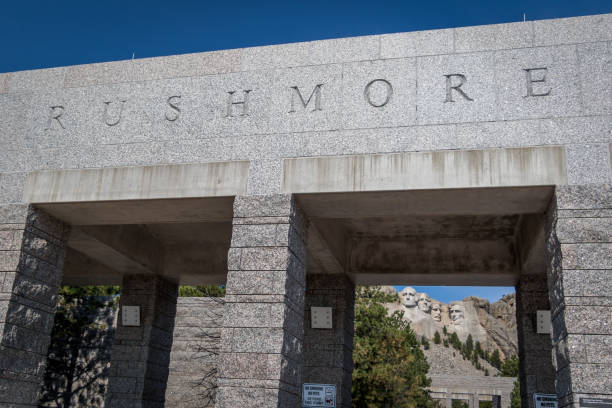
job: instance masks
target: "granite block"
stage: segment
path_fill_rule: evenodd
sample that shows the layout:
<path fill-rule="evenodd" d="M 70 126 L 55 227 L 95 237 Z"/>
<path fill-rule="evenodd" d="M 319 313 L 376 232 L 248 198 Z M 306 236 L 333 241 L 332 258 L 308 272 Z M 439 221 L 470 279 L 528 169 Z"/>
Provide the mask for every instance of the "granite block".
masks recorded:
<path fill-rule="evenodd" d="M 563 269 L 612 269 L 612 243 L 590 243 L 586 244 L 562 244 L 563 262 Z"/>
<path fill-rule="evenodd" d="M 443 29 L 436 30 L 380 35 L 380 59 L 411 57 L 429 55 L 449 54 L 454 52 L 454 29 Z"/>
<path fill-rule="evenodd" d="M 581 44 L 577 45 L 577 50 L 580 74 L 580 87 L 583 105 L 583 110 L 585 114 L 599 115 L 612 114 L 612 52 L 610 43 L 597 43 Z"/>
<path fill-rule="evenodd" d="M 561 186 L 556 187 L 557 206 L 559 210 L 586 210 L 605 209 L 612 208 L 612 184 L 603 184 L 599 185 L 583 185 Z"/>
<path fill-rule="evenodd" d="M 291 207 L 293 203 L 291 195 L 279 194 L 275 195 L 257 196 L 236 196 L 233 207 L 234 217 L 270 217 L 289 216 L 291 213 Z"/>
<path fill-rule="evenodd" d="M 66 69 L 65 87 L 85 87 L 111 83 L 148 81 L 165 78 L 170 78 L 200 76 L 239 71 L 240 58 L 242 51 L 238 49 L 208 52 L 139 59 L 73 66 Z"/>
<path fill-rule="evenodd" d="M 604 335 L 608 335 L 612 334 L 612 326 L 608 324 L 606 317 L 612 313 L 612 307 L 598 306 L 566 306 L 564 313 L 564 317 L 565 327 L 568 334 L 581 334 Z"/>
<path fill-rule="evenodd" d="M 571 144 L 575 143 L 579 144 L 590 143 L 607 143 L 609 140 L 609 124 L 612 119 L 612 116 L 590 116 L 586 117 L 550 118 L 539 120 L 540 126 L 539 132 L 541 136 L 542 144 Z"/>
<path fill-rule="evenodd" d="M 340 128 L 343 103 L 342 102 L 342 64 L 284 69 L 274 71 L 271 87 L 270 100 L 275 102 L 270 105 L 270 133 L 278 133 L 301 131 L 314 131 L 336 129 Z"/>
<path fill-rule="evenodd" d="M 417 98 L 417 124 L 449 123 L 483 121 L 491 121 L 495 119 L 497 105 L 495 83 L 495 61 L 492 53 L 474 53 L 448 56 L 421 57 L 417 59 L 418 71 L 417 79 L 418 83 Z"/>
<path fill-rule="evenodd" d="M 251 195 L 266 195 L 279 194 L 281 191 L 282 169 L 282 161 L 278 159 L 273 159 L 271 160 L 251 160 L 249 170 L 249 174 L 247 188 L 247 193 Z M 266 153 L 271 154 L 274 149 L 269 149 Z"/>
<path fill-rule="evenodd" d="M 18 151 L 24 150 L 28 146 L 27 137 L 29 129 L 31 125 L 29 121 L 31 106 L 33 99 L 32 94 L 0 94 L 0 114 L 3 119 L 0 123 L 0 135 L 2 135 L 2 144 L 3 148 L 0 152 L 0 164 L 4 169 L 0 171 L 7 171 L 8 166 L 4 165 L 5 161 L 9 162 L 21 159 L 26 161 L 26 163 L 14 164 L 13 167 L 21 166 L 25 168 L 28 158 L 20 157 Z"/>
<path fill-rule="evenodd" d="M 341 62 L 369 60 L 378 58 L 379 44 L 379 36 L 365 36 L 359 37 L 345 38 L 319 41 L 248 48 L 242 49 L 241 64 L 241 70 L 247 71 L 274 68 L 331 64 Z"/>
<path fill-rule="evenodd" d="M 603 296 L 601 297 L 609 296 L 612 292 L 612 270 L 571 270 L 567 269 L 563 271 L 563 288 L 565 296 L 577 296 L 584 297 Z"/>
<path fill-rule="evenodd" d="M 286 271 L 229 271 L 226 286 L 228 294 L 259 294 L 263 295 L 272 294 L 286 294 L 287 282 L 288 277 Z"/>
<path fill-rule="evenodd" d="M 533 46 L 533 22 L 524 22 L 467 27 L 455 28 L 455 52 L 464 52 L 485 51 L 505 49 L 524 48 Z"/>
<path fill-rule="evenodd" d="M 609 148 L 607 144 L 592 144 L 588 145 L 571 145 L 566 147 L 567 154 L 568 178 L 569 184 L 604 184 L 612 181 Z"/>
<path fill-rule="evenodd" d="M 61 67 L 57 68 L 51 68 L 35 70 L 21 71 L 11 73 L 7 85 L 8 93 L 12 93 L 29 92 L 52 89 L 58 89 L 63 88 L 66 69 L 65 67 Z"/>
<path fill-rule="evenodd" d="M 610 336 L 590 335 L 584 335 L 581 340 L 585 350 L 587 358 L 585 362 L 593 364 L 597 363 L 610 365 L 612 362 L 612 339 Z"/>
<path fill-rule="evenodd" d="M 242 250 L 240 268 L 242 270 L 286 270 L 289 264 L 289 253 L 286 247 L 264 247 L 262 248 L 245 248 Z"/>
<path fill-rule="evenodd" d="M 505 120 L 570 116 L 579 116 L 582 112 L 582 108 L 579 85 L 579 73 L 575 46 L 560 46 L 552 48 L 540 48 L 499 51 L 495 53 L 495 86 L 499 108 L 497 119 Z"/>
<path fill-rule="evenodd" d="M 571 375 L 571 390 L 575 393 L 600 393 L 605 390 L 607 391 L 612 390 L 612 371 L 609 365 L 605 364 L 592 364 L 570 363 L 569 368 Z"/>
<path fill-rule="evenodd" d="M 1 73 L 0 76 L 0 94 L 4 94 L 8 92 L 8 80 L 10 76 L 10 74 L 8 73 Z"/>
<path fill-rule="evenodd" d="M 277 225 L 273 224 L 265 224 L 261 225 L 234 225 L 232 230 L 231 247 L 264 247 L 276 246 L 277 241 L 276 236 Z"/>
<path fill-rule="evenodd" d="M 595 15 L 557 19 L 534 21 L 534 46 L 541 46 L 592 42 L 601 41 L 608 41 L 612 40 L 612 31 L 609 29 L 612 24 L 612 14 Z"/>
<path fill-rule="evenodd" d="M 267 408 L 266 401 L 270 402 L 271 400 L 266 398 L 265 395 L 267 389 L 262 387 L 260 388 L 238 387 L 227 387 L 221 386 L 217 391 L 215 407 L 220 408 L 250 407 L 255 408 Z"/>
<path fill-rule="evenodd" d="M 27 173 L 0 173 L 0 203 L 19 203 L 22 201 L 22 197 L 25 180 Z"/>
<path fill-rule="evenodd" d="M 612 218 L 570 218 L 566 219 L 559 219 L 557 223 L 557 235 L 561 243 L 577 243 L 612 242 Z"/>
<path fill-rule="evenodd" d="M 412 58 L 393 60 L 383 60 L 344 64 L 343 68 L 342 99 L 342 129 L 402 126 L 408 126 L 416 124 L 416 60 Z"/>

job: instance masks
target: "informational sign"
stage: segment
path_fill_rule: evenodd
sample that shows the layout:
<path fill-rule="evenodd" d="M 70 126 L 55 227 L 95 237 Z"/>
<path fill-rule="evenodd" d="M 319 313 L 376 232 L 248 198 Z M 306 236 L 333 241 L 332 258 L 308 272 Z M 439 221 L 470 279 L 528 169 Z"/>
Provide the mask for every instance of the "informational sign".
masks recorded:
<path fill-rule="evenodd" d="M 550 334 L 552 330 L 551 315 L 551 310 L 539 310 L 536 312 L 537 328 L 537 334 Z"/>
<path fill-rule="evenodd" d="M 580 407 L 601 408 L 612 408 L 612 399 L 597 398 L 587 397 L 581 397 L 579 400 Z"/>
<path fill-rule="evenodd" d="M 140 306 L 122 306 L 121 314 L 122 318 L 122 326 L 140 326 Z"/>
<path fill-rule="evenodd" d="M 303 384 L 302 401 L 302 408 L 336 408 L 336 386 L 331 384 Z"/>
<path fill-rule="evenodd" d="M 316 329 L 333 329 L 332 318 L 332 307 L 311 307 L 311 328 Z"/>
<path fill-rule="evenodd" d="M 534 393 L 533 397 L 534 403 L 534 408 L 558 408 L 558 402 L 556 394 L 548 394 Z"/>

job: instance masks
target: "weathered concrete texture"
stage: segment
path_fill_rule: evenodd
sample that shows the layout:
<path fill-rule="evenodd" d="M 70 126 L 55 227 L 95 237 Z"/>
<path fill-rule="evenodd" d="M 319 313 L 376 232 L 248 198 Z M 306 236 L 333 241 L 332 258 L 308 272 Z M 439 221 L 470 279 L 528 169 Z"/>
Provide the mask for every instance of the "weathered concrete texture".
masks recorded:
<path fill-rule="evenodd" d="M 165 407 L 192 408 L 213 407 L 216 388 L 217 362 L 223 313 L 225 303 L 223 298 L 184 298 L 178 297 L 177 308 L 169 370 Z"/>
<path fill-rule="evenodd" d="M 220 408 L 232 408 L 238 406 L 297 407 L 300 399 L 303 333 L 306 250 L 305 241 L 307 230 L 307 220 L 289 195 L 237 197 L 234 203 L 234 215 L 231 247 L 228 256 L 228 271 L 226 301 L 218 367 L 216 406 Z"/>
<path fill-rule="evenodd" d="M 176 284 L 156 275 L 148 274 L 124 275 L 120 303 L 120 308 L 125 305 L 140 306 L 140 326 L 122 326 L 121 321 L 121 308 L 119 312 L 118 324 L 111 354 L 111 365 L 105 407 L 110 408 L 127 407 L 163 407 L 165 398 L 174 323 L 178 288 Z"/>
<path fill-rule="evenodd" d="M 541 273 L 527 274 L 522 274 L 516 287 L 517 323 L 517 330 L 519 350 L 519 373 L 522 405 L 528 407 L 533 406 L 533 393 L 555 393 L 555 371 L 552 360 L 553 356 L 552 344 L 550 334 L 537 334 L 536 319 L 536 310 L 550 310 L 548 291 L 547 276 L 543 270 Z"/>
<path fill-rule="evenodd" d="M 355 286 L 345 274 L 329 275 L 325 274 L 307 275 L 304 328 L 304 348 L 303 383 L 314 383 L 335 384 L 337 388 L 337 407 L 346 408 L 351 408 L 351 391 L 353 362 L 352 355 L 353 349 Z M 311 307 L 331 307 L 333 329 L 311 329 Z"/>
<path fill-rule="evenodd" d="M 595 184 L 586 186 L 572 186 L 558 187 L 549 212 L 547 239 L 549 289 L 552 313 L 553 332 L 552 337 L 555 355 L 556 387 L 560 407 L 578 407 L 580 397 L 611 398 L 612 382 L 610 354 L 612 303 L 612 292 L 610 288 L 612 265 L 611 237 L 609 232 L 612 215 L 609 210 L 612 206 L 612 189 L 609 184 Z"/>
<path fill-rule="evenodd" d="M 0 288 L 0 388 L 0 405 L 25 407 L 38 405 L 39 389 L 45 371 L 46 359 L 53 323 L 58 288 L 61 282 L 65 251 L 69 230 L 64 224 L 34 208 L 30 208 L 25 224 L 0 224 L 0 273 L 2 284 Z"/>

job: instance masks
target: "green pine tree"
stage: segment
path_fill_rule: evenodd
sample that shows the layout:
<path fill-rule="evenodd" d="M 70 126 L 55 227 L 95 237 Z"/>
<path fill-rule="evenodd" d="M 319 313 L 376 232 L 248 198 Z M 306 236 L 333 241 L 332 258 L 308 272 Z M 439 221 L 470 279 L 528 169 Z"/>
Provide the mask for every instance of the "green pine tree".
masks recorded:
<path fill-rule="evenodd" d="M 441 342 L 441 337 L 438 331 L 436 331 L 434 335 L 434 336 L 433 340 L 435 344 L 440 344 Z"/>
<path fill-rule="evenodd" d="M 500 357 L 499 350 L 497 349 L 496 348 L 492 354 L 491 353 L 490 359 L 489 361 L 492 366 L 499 370 L 501 369 L 502 363 Z"/>
<path fill-rule="evenodd" d="M 352 393 L 352 406 L 356 408 L 394 407 L 400 408 L 434 407 L 438 404 L 431 398 L 426 388 L 432 383 L 427 377 L 428 365 L 418 340 L 408 323 L 404 321 L 399 311 L 389 315 L 384 304 L 398 300 L 397 296 L 385 294 L 376 288 L 366 287 L 359 287 L 356 292 L 354 349 L 353 354 L 354 363 Z"/>

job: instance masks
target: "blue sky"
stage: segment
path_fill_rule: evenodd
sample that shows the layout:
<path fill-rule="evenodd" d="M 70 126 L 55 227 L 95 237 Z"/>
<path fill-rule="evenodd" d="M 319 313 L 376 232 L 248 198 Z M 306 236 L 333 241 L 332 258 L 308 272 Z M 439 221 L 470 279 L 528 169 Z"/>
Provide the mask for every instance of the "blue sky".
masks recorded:
<path fill-rule="evenodd" d="M 612 12 L 612 1 L 596 0 L 430 1 L 363 1 L 359 0 L 345 1 L 183 1 L 151 0 L 147 1 L 111 0 L 99 1 L 35 0 L 5 1 L 1 8 L 0 36 L 3 40 L 0 72 L 4 72 L 126 59 L 157 56 L 342 37 L 521 21 L 525 12 L 526 20 L 555 18 Z M 481 287 L 415 287 L 442 301 L 459 300 L 470 295 L 477 295 L 495 302 L 504 294 L 513 292 L 515 288 Z"/>
<path fill-rule="evenodd" d="M 8 1 L 4 0 L 1 9 L 0 36 L 3 40 L 0 72 L 79 64 L 132 58 L 132 52 L 137 58 L 340 37 L 519 21 L 525 12 L 527 20 L 563 17 L 612 12 L 612 1 L 606 0 L 421 1 L 387 1 L 383 0 L 321 1 L 316 0 L 302 1 L 157 1 L 107 0 L 103 1 L 33 0 Z"/>

